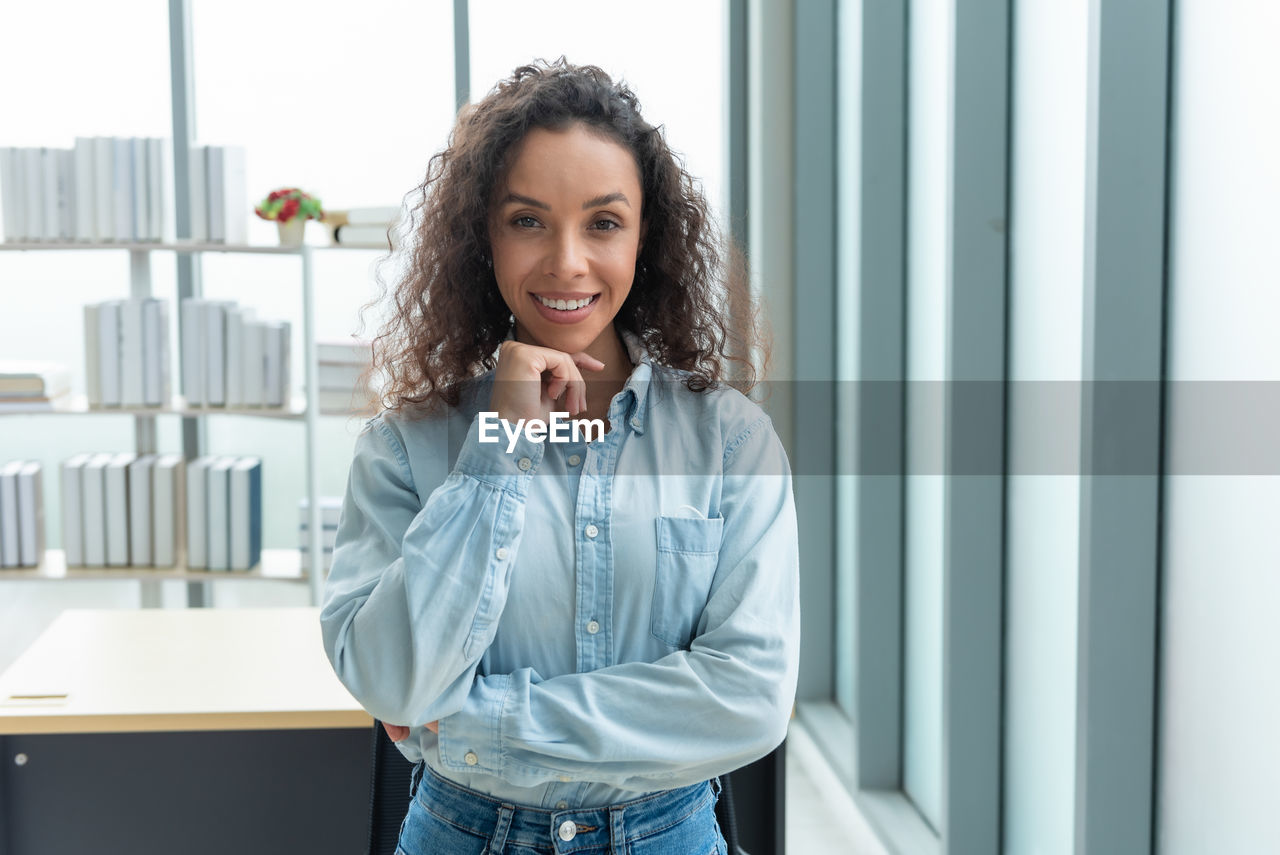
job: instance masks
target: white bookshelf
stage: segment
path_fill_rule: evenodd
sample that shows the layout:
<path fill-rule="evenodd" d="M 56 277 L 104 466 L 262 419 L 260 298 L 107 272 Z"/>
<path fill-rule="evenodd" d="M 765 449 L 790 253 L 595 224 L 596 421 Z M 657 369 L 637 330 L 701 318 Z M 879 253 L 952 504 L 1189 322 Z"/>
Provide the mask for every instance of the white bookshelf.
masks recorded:
<path fill-rule="evenodd" d="M 7 407 L 0 405 L 0 416 L 50 416 L 117 415 L 135 418 L 135 449 L 139 454 L 156 452 L 155 419 L 165 414 L 191 418 L 226 416 L 281 419 L 302 422 L 305 432 L 304 447 L 307 497 L 311 511 L 308 556 L 323 556 L 317 445 L 320 411 L 315 394 L 318 374 L 312 256 L 315 249 L 347 249 L 341 246 L 323 247 L 308 245 L 290 247 L 177 241 L 166 243 L 144 242 L 0 242 L 0 252 L 97 251 L 128 251 L 130 258 L 130 297 L 151 297 L 150 257 L 153 252 L 198 253 L 242 253 L 299 256 L 302 288 L 304 396 L 294 398 L 288 407 L 247 407 L 189 406 L 181 395 L 173 397 L 167 407 L 89 407 L 85 395 L 73 395 L 53 404 Z M 159 602 L 157 583 L 170 580 L 197 582 L 252 578 L 308 582 L 313 605 L 320 605 L 323 589 L 323 569 L 310 558 L 304 563 L 301 550 L 263 550 L 260 567 L 247 572 L 210 571 L 185 568 L 115 567 L 109 568 L 67 568 L 61 550 L 47 550 L 44 563 L 36 568 L 0 568 L 0 580 L 132 579 L 144 584 L 143 602 Z M 181 355 L 181 340 L 172 351 Z M 360 415 L 343 411 L 333 415 Z"/>

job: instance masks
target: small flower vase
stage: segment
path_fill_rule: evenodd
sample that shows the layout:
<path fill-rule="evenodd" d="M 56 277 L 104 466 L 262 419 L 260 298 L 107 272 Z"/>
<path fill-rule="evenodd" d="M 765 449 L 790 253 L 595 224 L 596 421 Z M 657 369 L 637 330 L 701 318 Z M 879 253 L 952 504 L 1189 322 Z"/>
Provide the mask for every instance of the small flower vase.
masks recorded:
<path fill-rule="evenodd" d="M 306 218 L 297 216 L 287 221 L 277 223 L 279 235 L 279 242 L 281 246 L 294 247 L 302 246 L 304 239 L 304 234 Z"/>

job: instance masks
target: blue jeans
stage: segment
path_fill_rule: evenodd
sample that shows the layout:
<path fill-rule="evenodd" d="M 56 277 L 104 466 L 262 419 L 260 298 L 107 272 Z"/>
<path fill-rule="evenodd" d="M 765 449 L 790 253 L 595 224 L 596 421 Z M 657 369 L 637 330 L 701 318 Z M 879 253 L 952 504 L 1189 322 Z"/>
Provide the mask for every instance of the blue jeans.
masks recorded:
<path fill-rule="evenodd" d="M 420 762 L 413 773 L 415 792 L 401 829 L 396 855 L 570 855 L 728 855 L 713 810 L 719 793 L 719 781 L 706 782 L 606 807 L 562 810 L 539 809 L 505 803 L 447 781 Z"/>

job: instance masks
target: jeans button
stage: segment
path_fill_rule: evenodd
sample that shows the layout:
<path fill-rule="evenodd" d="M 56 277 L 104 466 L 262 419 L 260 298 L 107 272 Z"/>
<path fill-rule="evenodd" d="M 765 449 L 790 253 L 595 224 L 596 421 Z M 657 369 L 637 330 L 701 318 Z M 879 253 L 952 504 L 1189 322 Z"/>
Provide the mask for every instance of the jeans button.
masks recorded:
<path fill-rule="evenodd" d="M 572 821 L 566 820 L 559 826 L 558 833 L 560 839 L 567 842 L 573 840 L 577 832 L 576 824 Z"/>

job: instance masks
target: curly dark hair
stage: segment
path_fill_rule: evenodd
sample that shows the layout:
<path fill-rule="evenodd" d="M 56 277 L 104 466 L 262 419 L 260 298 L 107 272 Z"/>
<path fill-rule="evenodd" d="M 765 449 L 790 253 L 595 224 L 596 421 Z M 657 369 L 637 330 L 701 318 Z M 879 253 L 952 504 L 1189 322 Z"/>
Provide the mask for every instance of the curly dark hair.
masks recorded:
<path fill-rule="evenodd" d="M 405 198 L 414 198 L 401 251 L 405 271 L 391 290 L 378 274 L 381 293 L 367 308 L 386 302 L 388 319 L 374 341 L 374 370 L 385 374 L 382 404 L 392 410 L 458 405 L 462 384 L 495 366 L 498 347 L 515 323 L 486 260 L 490 254 L 488 224 L 493 196 L 500 190 L 509 161 L 528 132 L 536 128 L 559 132 L 577 123 L 632 152 L 640 170 L 646 236 L 638 256 L 633 287 L 614 321 L 615 328 L 637 334 L 656 363 L 686 371 L 685 384 L 696 392 L 730 384 L 746 391 L 757 382 L 756 359 L 767 359 L 760 318 L 750 292 L 744 254 L 716 228 L 701 189 L 668 146 L 661 130 L 642 119 L 637 98 L 623 82 L 614 83 L 599 67 L 571 65 L 562 56 L 552 63 L 541 60 L 519 67 L 478 102 L 461 108 L 447 148 L 430 158 L 424 181 Z"/>

